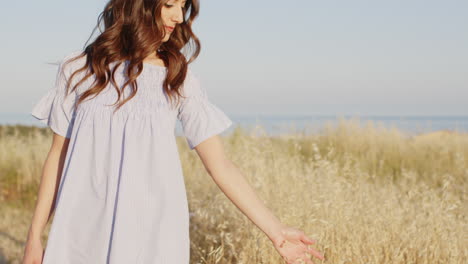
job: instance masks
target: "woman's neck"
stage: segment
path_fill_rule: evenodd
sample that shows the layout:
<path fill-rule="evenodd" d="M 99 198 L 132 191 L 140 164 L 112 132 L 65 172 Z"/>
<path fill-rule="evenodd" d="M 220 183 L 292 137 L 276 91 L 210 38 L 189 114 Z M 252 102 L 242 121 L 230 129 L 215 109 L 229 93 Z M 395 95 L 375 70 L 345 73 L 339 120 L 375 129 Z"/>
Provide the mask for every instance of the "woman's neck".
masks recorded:
<path fill-rule="evenodd" d="M 160 58 L 154 55 L 153 55 L 146 57 L 143 61 L 144 63 L 148 63 L 153 64 L 160 66 L 165 67 L 164 61 Z"/>

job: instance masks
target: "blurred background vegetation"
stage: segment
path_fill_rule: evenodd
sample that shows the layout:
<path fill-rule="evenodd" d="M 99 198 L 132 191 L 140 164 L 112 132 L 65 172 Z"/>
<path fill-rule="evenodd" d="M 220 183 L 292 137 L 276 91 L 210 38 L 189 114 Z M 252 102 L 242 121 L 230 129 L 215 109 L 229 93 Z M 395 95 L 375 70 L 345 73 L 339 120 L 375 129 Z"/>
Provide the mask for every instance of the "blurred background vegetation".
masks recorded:
<path fill-rule="evenodd" d="M 371 121 L 363 124 L 355 120 L 342 120 L 335 126 L 325 126 L 314 134 L 291 133 L 270 137 L 260 126 L 250 131 L 238 126 L 224 138 L 226 150 L 264 201 L 284 223 L 300 228 L 319 242 L 314 247 L 325 254 L 325 263 L 464 263 L 468 260 L 467 225 L 468 133 L 439 131 L 416 135 L 408 135 L 395 128 L 389 129 L 375 126 Z M 191 219 L 191 263 L 283 263 L 266 236 L 249 221 L 224 195 L 205 171 L 195 151 L 189 150 L 184 138 L 177 137 L 188 195 Z M 0 263 L 20 263 L 26 237 L 34 207 L 43 164 L 52 140 L 51 129 L 32 126 L 6 125 L 0 128 Z M 50 221 L 44 235 L 44 247 L 50 225 Z M 316 263 L 323 263 L 317 259 L 312 259 Z"/>

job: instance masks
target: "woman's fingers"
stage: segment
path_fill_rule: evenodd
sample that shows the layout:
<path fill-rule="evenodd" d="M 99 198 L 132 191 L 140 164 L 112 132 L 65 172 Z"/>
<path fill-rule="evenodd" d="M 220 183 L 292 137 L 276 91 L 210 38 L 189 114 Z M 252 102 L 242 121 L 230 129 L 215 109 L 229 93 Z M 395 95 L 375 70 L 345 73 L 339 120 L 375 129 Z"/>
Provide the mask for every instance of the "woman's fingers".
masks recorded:
<path fill-rule="evenodd" d="M 305 244 L 301 244 L 301 253 L 304 254 L 311 254 L 316 257 L 322 260 L 324 260 L 324 256 L 318 251 L 311 247 L 310 248 L 311 244 L 303 243 Z M 307 255 L 308 257 L 310 256 L 308 255 Z"/>
<path fill-rule="evenodd" d="M 305 235 L 306 234 L 302 232 L 301 237 L 301 241 L 307 244 L 313 244 L 317 242 L 316 240 L 312 239 L 309 237 Z"/>
<path fill-rule="evenodd" d="M 314 249 L 309 247 L 311 245 L 316 243 L 316 240 L 314 240 L 308 237 L 303 233 L 301 237 L 301 241 L 305 243 L 305 252 L 313 254 L 315 256 L 320 259 L 324 260 L 324 256 L 321 253 Z"/>
<path fill-rule="evenodd" d="M 282 237 L 276 238 L 274 239 L 274 243 L 277 248 L 279 252 L 283 257 L 287 264 L 316 264 L 312 261 L 311 256 L 313 256 L 323 260 L 325 259 L 321 253 L 314 249 L 309 247 L 317 242 L 316 240 L 309 237 L 301 230 L 294 228 L 286 226 L 281 230 L 282 234 Z"/>
<path fill-rule="evenodd" d="M 324 260 L 324 256 L 319 252 L 316 250 L 312 248 L 309 248 L 308 246 L 307 251 L 309 253 L 310 253 L 316 257 L 322 260 Z"/>

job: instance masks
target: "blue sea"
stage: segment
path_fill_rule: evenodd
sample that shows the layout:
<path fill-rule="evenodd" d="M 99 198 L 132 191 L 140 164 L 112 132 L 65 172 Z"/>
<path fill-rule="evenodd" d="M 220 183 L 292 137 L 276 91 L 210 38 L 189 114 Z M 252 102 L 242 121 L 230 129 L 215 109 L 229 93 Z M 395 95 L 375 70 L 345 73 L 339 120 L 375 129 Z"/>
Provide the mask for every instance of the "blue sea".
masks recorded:
<path fill-rule="evenodd" d="M 416 134 L 441 130 L 446 130 L 462 132 L 468 132 L 468 116 L 374 116 L 370 115 L 366 116 L 339 115 L 291 115 L 287 116 L 263 115 L 237 115 L 226 113 L 237 125 L 249 130 L 258 127 L 262 127 L 264 132 L 270 135 L 275 135 L 288 132 L 316 133 L 327 125 L 336 126 L 339 120 L 355 120 L 363 127 L 371 124 L 375 127 L 389 128 L 396 128 L 409 134 Z M 33 125 L 43 127 L 44 125 L 28 114 L 20 113 L 0 113 L 0 125 L 12 124 Z M 181 131 L 180 122 L 176 127 L 176 134 L 180 135 Z"/>
<path fill-rule="evenodd" d="M 376 127 L 380 127 L 389 129 L 394 128 L 398 129 L 403 132 L 410 134 L 416 134 L 444 130 L 463 132 L 468 132 L 468 116 L 374 116 L 370 115 L 366 116 L 348 115 L 323 115 L 303 116 L 296 115 L 292 116 L 266 116 L 250 117 L 244 116 L 239 119 L 241 124 L 252 127 L 258 124 L 264 126 L 269 133 L 274 134 L 289 131 L 295 131 L 309 133 L 315 133 L 324 128 L 325 125 L 336 126 L 340 120 L 349 121 L 354 121 L 362 127 L 367 126 L 370 124 Z"/>

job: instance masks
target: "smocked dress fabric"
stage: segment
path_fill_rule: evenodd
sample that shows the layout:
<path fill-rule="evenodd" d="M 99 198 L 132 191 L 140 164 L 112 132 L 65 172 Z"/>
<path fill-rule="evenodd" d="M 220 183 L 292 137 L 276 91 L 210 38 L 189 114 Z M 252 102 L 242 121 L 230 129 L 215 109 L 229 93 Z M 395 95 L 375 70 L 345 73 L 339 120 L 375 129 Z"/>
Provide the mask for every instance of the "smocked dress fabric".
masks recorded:
<path fill-rule="evenodd" d="M 161 66 L 145 63 L 143 70 L 137 79 L 138 89 L 137 94 L 113 114 L 117 93 L 111 83 L 99 94 L 84 101 L 75 108 L 79 95 L 92 85 L 94 79 L 90 78 L 78 86 L 77 90 L 67 93 L 66 84 L 72 72 L 84 65 L 85 57 L 65 64 L 66 60 L 78 55 L 81 51 L 74 51 L 63 58 L 59 65 L 54 86 L 43 95 L 31 111 L 31 115 L 50 127 L 55 133 L 70 139 L 65 159 L 55 205 L 55 214 L 53 218 L 42 264 L 169 264 L 188 264 L 190 258 L 189 213 L 184 179 L 175 136 L 175 124 L 179 120 L 190 150 L 212 136 L 223 132 L 233 124 L 232 120 L 219 108 L 209 100 L 207 94 L 198 77 L 189 68 L 182 89 L 181 105 L 171 109 L 169 98 L 164 92 L 162 86 L 167 69 Z M 127 64 L 123 62 L 114 74 L 117 84 L 121 85 L 126 81 L 125 72 Z M 132 93 L 128 86 L 122 93 L 125 99 Z M 72 86 L 82 78 L 78 75 L 72 81 Z"/>

